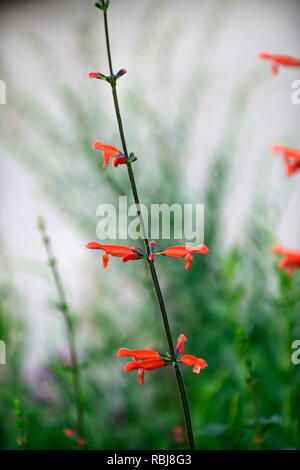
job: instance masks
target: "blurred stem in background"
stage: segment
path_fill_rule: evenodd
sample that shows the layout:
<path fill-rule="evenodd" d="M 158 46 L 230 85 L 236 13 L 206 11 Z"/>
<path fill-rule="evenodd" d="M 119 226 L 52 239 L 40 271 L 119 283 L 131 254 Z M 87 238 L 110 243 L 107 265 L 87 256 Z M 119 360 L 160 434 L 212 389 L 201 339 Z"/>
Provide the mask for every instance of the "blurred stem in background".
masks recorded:
<path fill-rule="evenodd" d="M 252 362 L 249 355 L 249 345 L 243 329 L 240 326 L 237 330 L 237 338 L 239 347 L 247 373 L 246 382 L 248 388 L 250 392 L 251 402 L 254 416 L 255 432 L 253 439 L 257 445 L 260 450 L 265 438 L 263 428 L 261 422 L 258 406 L 257 394 L 255 389 L 258 381 L 258 379 L 254 377 L 252 369 Z"/>
<path fill-rule="evenodd" d="M 65 323 L 67 335 L 68 345 L 71 363 L 71 369 L 75 402 L 76 416 L 76 420 L 77 442 L 83 442 L 84 432 L 84 423 L 80 382 L 80 370 L 78 362 L 73 325 L 62 282 L 58 272 L 56 260 L 53 253 L 49 237 L 46 232 L 46 227 L 43 217 L 38 217 L 38 226 L 42 236 L 42 240 L 47 252 L 48 259 L 48 263 L 52 272 L 59 300 L 58 308 L 62 312 Z"/>
<path fill-rule="evenodd" d="M 14 420 L 15 426 L 17 430 L 18 435 L 17 436 L 17 443 L 20 448 L 25 449 L 26 449 L 27 443 L 26 427 L 26 423 L 20 400 L 19 399 L 15 399 L 13 400 L 14 412 Z"/>
<path fill-rule="evenodd" d="M 164 301 L 154 263 L 147 258 L 148 263 L 155 291 L 160 308 L 171 357 L 174 362 L 174 366 L 175 376 L 177 381 L 184 414 L 187 432 L 190 450 L 195 449 L 190 412 L 184 384 L 180 370 L 176 360 L 175 352 L 167 314 Z M 111 80 L 110 81 L 120 136 L 125 157 L 128 161 L 128 154 L 119 105 L 118 100 L 116 86 L 116 82 L 114 78 L 109 37 L 107 14 L 108 3 L 102 0 L 103 10 L 105 33 L 107 53 Z M 149 257 L 150 254 L 150 249 L 143 218 L 140 208 L 140 203 L 134 176 L 132 168 L 130 163 L 127 163 L 128 174 L 135 203 L 146 250 Z"/>

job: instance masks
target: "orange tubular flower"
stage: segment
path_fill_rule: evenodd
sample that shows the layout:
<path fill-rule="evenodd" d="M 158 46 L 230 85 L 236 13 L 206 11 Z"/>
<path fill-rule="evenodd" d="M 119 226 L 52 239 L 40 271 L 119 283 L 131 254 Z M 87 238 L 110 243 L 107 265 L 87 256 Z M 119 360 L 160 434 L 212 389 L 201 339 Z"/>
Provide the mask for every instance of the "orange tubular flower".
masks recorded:
<path fill-rule="evenodd" d="M 108 167 L 109 163 L 109 158 L 115 158 L 113 164 L 116 168 L 119 164 L 123 164 L 127 162 L 126 161 L 125 157 L 120 150 L 115 147 L 108 145 L 106 145 L 99 141 L 95 141 L 93 145 L 93 149 L 96 150 L 102 150 L 103 152 L 103 168 Z"/>
<path fill-rule="evenodd" d="M 134 360 L 127 362 L 123 369 L 124 371 L 129 372 L 134 370 L 138 371 L 140 385 L 144 385 L 144 370 L 153 370 L 158 369 L 170 364 L 174 363 L 169 353 L 162 354 L 152 350 L 130 350 L 126 348 L 121 348 L 117 353 L 117 357 L 122 357 L 131 356 Z M 202 359 L 189 355 L 184 355 L 185 348 L 184 343 L 188 340 L 182 333 L 178 339 L 175 352 L 176 358 L 176 362 L 181 362 L 190 366 L 194 366 L 193 372 L 199 373 L 201 369 L 206 367 L 207 363 Z"/>
<path fill-rule="evenodd" d="M 122 261 L 125 262 L 129 260 L 135 260 L 140 258 L 145 257 L 145 253 L 140 250 L 136 248 L 130 248 L 125 246 L 119 245 L 109 245 L 101 244 L 95 241 L 90 241 L 86 246 L 86 248 L 91 249 L 99 249 L 104 251 L 102 257 L 103 263 L 103 267 L 106 268 L 108 264 L 109 259 L 109 255 L 118 257 L 122 257 Z"/>
<path fill-rule="evenodd" d="M 175 246 L 169 247 L 165 250 L 164 251 L 159 253 L 160 254 L 165 254 L 165 255 L 170 257 L 181 258 L 185 257 L 186 261 L 185 269 L 188 270 L 190 269 L 193 259 L 193 253 L 200 253 L 204 254 L 209 253 L 210 250 L 203 244 L 194 247 L 184 246 Z"/>
<path fill-rule="evenodd" d="M 283 157 L 284 162 L 287 174 L 288 178 L 289 177 L 293 174 L 299 169 L 300 169 L 300 151 L 293 148 L 285 147 L 278 144 L 274 144 L 271 148 L 274 153 L 280 153 Z"/>
<path fill-rule="evenodd" d="M 296 58 L 290 56 L 284 55 L 276 55 L 265 52 L 260 52 L 259 54 L 259 58 L 264 59 L 268 59 L 272 61 L 272 73 L 275 75 L 279 74 L 278 73 L 278 69 L 279 65 L 288 66 L 300 66 L 300 60 Z"/>
<path fill-rule="evenodd" d="M 286 249 L 281 246 L 282 245 L 275 244 L 272 248 L 272 253 L 276 255 L 281 255 L 282 257 L 281 261 L 278 264 L 278 268 L 282 270 L 286 270 L 290 277 L 291 276 L 295 273 L 294 272 L 295 268 L 300 268 L 300 252 L 295 250 Z"/>

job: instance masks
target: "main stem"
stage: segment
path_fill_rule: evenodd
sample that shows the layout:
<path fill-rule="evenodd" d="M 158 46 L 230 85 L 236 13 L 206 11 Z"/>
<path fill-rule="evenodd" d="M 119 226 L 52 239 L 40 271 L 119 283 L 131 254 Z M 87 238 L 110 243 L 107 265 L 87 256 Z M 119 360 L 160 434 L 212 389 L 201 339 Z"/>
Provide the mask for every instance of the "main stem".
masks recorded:
<path fill-rule="evenodd" d="M 44 244 L 47 252 L 49 265 L 51 269 L 57 291 L 59 302 L 59 307 L 63 315 L 66 327 L 68 346 L 71 361 L 72 377 L 74 394 L 76 415 L 76 428 L 79 439 L 84 437 L 83 415 L 80 382 L 80 374 L 77 355 L 74 333 L 70 313 L 65 294 L 62 282 L 58 273 L 56 261 L 51 248 L 50 240 L 45 232 L 44 224 L 43 221 L 40 228 L 42 235 Z"/>
<path fill-rule="evenodd" d="M 174 346 L 171 333 L 167 314 L 163 297 L 157 275 L 154 263 L 148 260 L 148 263 L 155 291 L 160 308 L 171 357 L 174 363 L 174 369 L 184 414 L 188 438 L 190 449 L 194 451 L 195 447 L 192 426 L 190 412 L 184 384 L 178 363 L 176 361 L 176 356 L 174 350 Z M 128 174 L 133 195 L 140 223 L 141 230 L 146 250 L 148 255 L 150 254 L 150 248 L 142 213 L 140 209 L 140 203 L 134 176 L 131 164 L 129 162 L 127 165 Z M 117 95 L 116 82 L 112 79 L 111 86 L 115 109 L 124 155 L 128 160 L 128 153 Z M 110 45 L 109 36 L 107 14 L 106 9 L 104 12 L 104 21 L 106 44 L 110 75 L 113 78 L 113 70 Z"/>

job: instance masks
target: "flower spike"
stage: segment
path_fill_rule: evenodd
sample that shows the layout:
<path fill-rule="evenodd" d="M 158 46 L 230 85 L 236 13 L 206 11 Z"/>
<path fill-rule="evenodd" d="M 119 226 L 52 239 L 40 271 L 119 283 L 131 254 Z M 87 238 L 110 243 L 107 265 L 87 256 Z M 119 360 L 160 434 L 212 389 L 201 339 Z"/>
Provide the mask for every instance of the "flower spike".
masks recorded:
<path fill-rule="evenodd" d="M 126 348 L 121 348 L 117 353 L 117 357 L 125 357 L 130 356 L 132 357 L 132 361 L 126 363 L 123 369 L 126 373 L 134 370 L 138 370 L 139 381 L 142 386 L 144 383 L 144 370 L 155 370 L 174 363 L 169 353 L 163 354 L 153 350 L 130 350 Z M 184 343 L 188 340 L 182 333 L 178 339 L 176 347 L 176 362 L 181 362 L 189 366 L 193 366 L 193 372 L 199 374 L 201 370 L 207 366 L 206 360 L 190 355 L 184 355 Z"/>

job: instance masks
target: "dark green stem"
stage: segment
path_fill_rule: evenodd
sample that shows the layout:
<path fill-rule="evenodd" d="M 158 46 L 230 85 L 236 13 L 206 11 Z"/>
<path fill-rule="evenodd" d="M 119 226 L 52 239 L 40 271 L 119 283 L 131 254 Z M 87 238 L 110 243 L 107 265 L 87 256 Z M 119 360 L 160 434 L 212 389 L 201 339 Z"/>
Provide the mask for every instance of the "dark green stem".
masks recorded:
<path fill-rule="evenodd" d="M 66 298 L 62 282 L 58 272 L 56 260 L 53 254 L 50 240 L 46 233 L 44 220 L 39 217 L 39 228 L 42 235 L 42 239 L 47 253 L 49 266 L 50 266 L 57 291 L 59 303 L 59 308 L 63 315 L 66 327 L 68 345 L 71 362 L 72 375 L 76 415 L 76 427 L 78 437 L 83 438 L 84 436 L 83 414 L 82 405 L 80 381 L 80 372 L 77 355 L 74 332 L 69 309 Z"/>
<path fill-rule="evenodd" d="M 153 261 L 148 261 L 148 263 L 155 291 L 160 308 L 171 357 L 174 362 L 175 375 L 177 382 L 186 424 L 189 446 L 191 450 L 195 449 L 190 412 L 184 384 L 178 363 L 176 361 L 176 357 L 167 314 L 162 294 L 155 267 Z M 107 16 L 107 12 L 104 10 L 104 22 L 106 42 L 108 60 L 111 79 L 111 86 L 118 126 L 124 154 L 126 159 L 128 159 L 128 153 L 117 95 L 116 83 L 113 79 L 113 70 L 110 45 L 109 36 Z M 146 250 L 148 255 L 150 254 L 149 242 L 146 231 L 142 213 L 140 209 L 140 203 L 135 181 L 134 175 L 131 164 L 129 162 L 127 165 L 128 174 L 133 195 L 140 223 L 141 230 Z"/>

